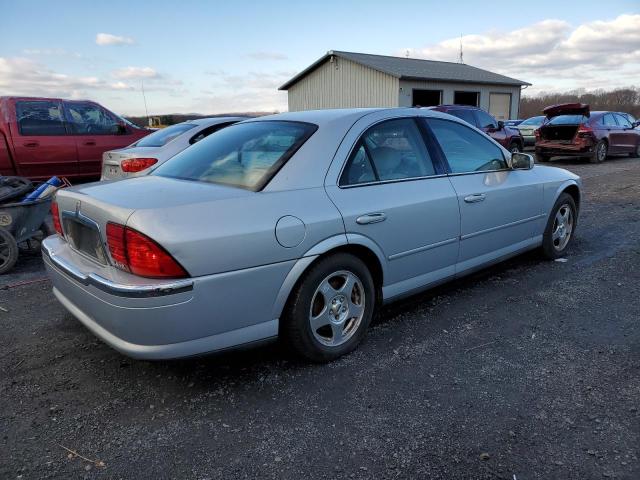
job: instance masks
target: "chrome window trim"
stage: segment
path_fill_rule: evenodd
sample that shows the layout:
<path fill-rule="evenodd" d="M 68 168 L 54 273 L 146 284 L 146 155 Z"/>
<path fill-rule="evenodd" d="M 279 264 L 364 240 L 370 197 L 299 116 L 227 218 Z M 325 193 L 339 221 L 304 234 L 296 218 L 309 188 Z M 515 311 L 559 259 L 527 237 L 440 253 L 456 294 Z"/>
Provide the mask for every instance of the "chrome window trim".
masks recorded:
<path fill-rule="evenodd" d="M 143 298 L 156 297 L 170 295 L 193 290 L 194 283 L 191 279 L 177 280 L 170 280 L 166 282 L 153 285 L 131 285 L 115 283 L 99 275 L 92 273 L 88 275 L 84 274 L 71 264 L 55 255 L 46 244 L 43 244 L 42 249 L 45 259 L 49 261 L 51 265 L 80 283 L 86 286 L 93 286 L 105 292 L 115 296 L 133 298 Z"/>
<path fill-rule="evenodd" d="M 430 179 L 447 177 L 449 174 L 440 174 L 436 175 L 415 177 L 411 177 L 400 179 L 396 179 L 384 180 L 372 182 L 361 183 L 349 185 L 338 185 L 338 188 L 343 189 L 357 188 L 359 187 L 379 185 L 404 182 L 424 180 Z"/>

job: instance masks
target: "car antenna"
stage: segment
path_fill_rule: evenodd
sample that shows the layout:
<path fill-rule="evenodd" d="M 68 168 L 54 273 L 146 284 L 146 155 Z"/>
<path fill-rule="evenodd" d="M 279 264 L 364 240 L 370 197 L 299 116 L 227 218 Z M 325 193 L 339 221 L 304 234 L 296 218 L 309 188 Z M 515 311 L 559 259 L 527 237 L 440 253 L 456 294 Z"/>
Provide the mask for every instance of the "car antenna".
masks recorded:
<path fill-rule="evenodd" d="M 151 126 L 151 123 L 150 118 L 148 112 L 147 104 L 146 99 L 144 88 L 144 81 L 142 78 L 141 83 L 141 89 L 144 103 L 148 126 Z"/>
<path fill-rule="evenodd" d="M 462 37 L 462 33 L 460 36 L 460 42 L 459 59 L 459 63 L 464 64 L 463 55 Z"/>

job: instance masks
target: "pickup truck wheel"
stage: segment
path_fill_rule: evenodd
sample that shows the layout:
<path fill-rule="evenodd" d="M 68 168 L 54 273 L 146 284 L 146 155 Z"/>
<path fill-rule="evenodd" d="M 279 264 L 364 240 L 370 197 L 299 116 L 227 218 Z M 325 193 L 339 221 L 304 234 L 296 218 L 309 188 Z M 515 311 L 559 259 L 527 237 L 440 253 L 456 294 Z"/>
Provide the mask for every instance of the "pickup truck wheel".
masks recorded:
<path fill-rule="evenodd" d="M 14 238 L 9 232 L 2 228 L 0 228 L 0 274 L 4 274 L 12 269 L 17 261 L 19 253 L 18 251 L 18 247 Z"/>
<path fill-rule="evenodd" d="M 550 157 L 542 154 L 537 153 L 535 159 L 536 163 L 545 163 L 550 161 Z"/>
<path fill-rule="evenodd" d="M 543 236 L 542 250 L 545 257 L 552 260 L 561 257 L 565 252 L 573 238 L 577 224 L 577 209 L 573 197 L 566 193 L 562 193 L 559 197 L 551 211 Z"/>
<path fill-rule="evenodd" d="M 591 157 L 590 158 L 590 163 L 600 163 L 606 160 L 608 148 L 606 141 L 600 140 L 597 144 Z"/>
<path fill-rule="evenodd" d="M 344 253 L 338 253 L 319 260 L 306 272 L 292 294 L 282 317 L 280 332 L 283 340 L 297 355 L 314 362 L 326 362 L 331 361 L 354 350 L 364 337 L 372 318 L 375 302 L 375 288 L 373 279 L 366 265 L 357 257 Z"/>

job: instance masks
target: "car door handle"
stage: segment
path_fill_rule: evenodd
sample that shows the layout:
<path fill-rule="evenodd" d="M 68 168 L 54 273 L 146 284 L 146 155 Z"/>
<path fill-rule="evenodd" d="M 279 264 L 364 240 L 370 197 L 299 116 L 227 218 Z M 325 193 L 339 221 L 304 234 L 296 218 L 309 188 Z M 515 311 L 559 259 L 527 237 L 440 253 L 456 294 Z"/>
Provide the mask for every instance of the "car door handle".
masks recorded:
<path fill-rule="evenodd" d="M 39 145 L 39 143 L 35 141 L 31 141 L 33 142 L 27 142 L 23 143 L 24 146 L 30 148 L 38 147 Z"/>
<path fill-rule="evenodd" d="M 382 212 L 375 212 L 377 213 L 372 213 L 360 216 L 356 219 L 356 223 L 362 225 L 378 223 L 386 220 L 386 214 Z"/>
<path fill-rule="evenodd" d="M 480 193 L 476 194 L 473 194 L 465 197 L 464 200 L 467 203 L 476 203 L 484 201 L 487 195 Z"/>
<path fill-rule="evenodd" d="M 91 140 L 83 142 L 83 146 L 95 146 L 96 144 L 97 143 L 93 140 Z"/>

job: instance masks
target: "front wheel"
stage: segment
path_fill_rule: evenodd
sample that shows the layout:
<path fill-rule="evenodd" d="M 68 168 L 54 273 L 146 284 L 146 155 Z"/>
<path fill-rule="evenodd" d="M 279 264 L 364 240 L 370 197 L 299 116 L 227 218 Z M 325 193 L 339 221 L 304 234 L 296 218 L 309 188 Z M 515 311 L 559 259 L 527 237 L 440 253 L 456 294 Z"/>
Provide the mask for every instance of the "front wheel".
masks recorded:
<path fill-rule="evenodd" d="M 17 244 L 14 238 L 7 230 L 0 228 L 0 274 L 3 274 L 11 270 L 17 262 L 19 253 Z"/>
<path fill-rule="evenodd" d="M 564 254 L 573 238 L 574 233 L 577 225 L 577 211 L 575 202 L 572 196 L 566 193 L 562 193 L 554 205 L 548 220 L 543 237 L 543 243 L 542 247 L 544 255 L 550 259 L 555 259 L 560 257 Z"/>
<path fill-rule="evenodd" d="M 305 274 L 292 294 L 283 315 L 280 332 L 284 341 L 299 355 L 309 360 L 317 362 L 328 362 L 352 351 L 361 342 L 372 319 L 375 302 L 375 288 L 373 279 L 366 265 L 357 257 L 344 253 L 339 253 L 320 260 Z"/>

